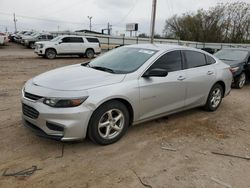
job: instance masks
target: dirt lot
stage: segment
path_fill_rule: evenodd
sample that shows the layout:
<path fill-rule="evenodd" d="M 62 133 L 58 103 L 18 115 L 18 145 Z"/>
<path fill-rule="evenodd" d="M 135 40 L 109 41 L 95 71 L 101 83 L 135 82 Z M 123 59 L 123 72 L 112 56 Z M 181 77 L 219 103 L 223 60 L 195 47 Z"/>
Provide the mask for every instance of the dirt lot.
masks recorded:
<path fill-rule="evenodd" d="M 36 171 L 31 177 L 0 177 L 0 187 L 81 187 L 165 187 L 197 187 L 201 188 L 214 187 L 226 187 L 223 182 L 237 188 L 243 188 L 250 187 L 250 160 L 214 155 L 210 151 L 216 151 L 245 156 L 250 156 L 250 84 L 241 90 L 232 90 L 230 96 L 226 97 L 218 111 L 211 113 L 196 109 L 184 112 L 164 118 L 131 127 L 125 136 L 117 143 L 107 146 L 98 146 L 87 140 L 82 142 L 64 144 L 64 156 L 60 157 L 63 143 L 38 137 L 21 125 L 21 114 L 20 95 L 23 84 L 30 78 L 45 71 L 58 67 L 82 62 L 85 60 L 77 57 L 60 58 L 55 60 L 48 60 L 38 57 L 30 50 L 15 44 L 9 44 L 9 46 L 0 47 L 0 135 L 0 176 L 7 167 L 12 172 L 36 165 L 43 170 Z M 163 150 L 161 146 L 175 148 L 176 151 Z M 221 181 L 217 183 L 213 179 Z"/>

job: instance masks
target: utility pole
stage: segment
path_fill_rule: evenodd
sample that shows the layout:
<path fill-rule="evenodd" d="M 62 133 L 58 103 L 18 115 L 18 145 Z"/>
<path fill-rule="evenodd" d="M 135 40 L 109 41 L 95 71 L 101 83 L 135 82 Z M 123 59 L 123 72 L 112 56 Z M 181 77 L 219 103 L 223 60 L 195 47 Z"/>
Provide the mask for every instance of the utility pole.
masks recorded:
<path fill-rule="evenodd" d="M 151 21 L 150 30 L 150 43 L 153 43 L 154 41 L 154 34 L 155 24 L 156 10 L 156 4 L 157 0 L 153 0 L 152 5 Z"/>
<path fill-rule="evenodd" d="M 17 28 L 16 24 L 17 20 L 15 16 L 15 12 L 14 15 L 14 24 L 15 32 L 17 32 Z"/>
<path fill-rule="evenodd" d="M 111 26 L 109 22 L 107 27 L 108 33 L 108 35 L 111 35 L 112 25 Z"/>
<path fill-rule="evenodd" d="M 92 16 L 88 16 L 89 22 L 90 22 L 89 25 L 89 29 L 91 32 L 92 26 L 92 25 L 91 21 L 93 17 Z"/>

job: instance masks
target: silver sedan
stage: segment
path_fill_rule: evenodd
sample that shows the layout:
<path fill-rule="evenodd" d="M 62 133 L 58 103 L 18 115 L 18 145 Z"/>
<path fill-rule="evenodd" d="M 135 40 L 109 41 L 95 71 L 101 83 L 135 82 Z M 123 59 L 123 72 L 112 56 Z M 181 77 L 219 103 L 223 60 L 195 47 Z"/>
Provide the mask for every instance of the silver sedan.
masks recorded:
<path fill-rule="evenodd" d="M 63 141 L 69 141 L 83 139 L 87 137 L 96 143 L 101 144 L 110 144 L 119 140 L 125 133 L 130 125 L 136 124 L 185 110 L 197 107 L 202 106 L 209 111 L 215 111 L 220 105 L 223 97 L 229 94 L 232 80 L 232 74 L 229 69 L 230 67 L 206 52 L 191 48 L 178 46 L 164 45 L 140 44 L 142 45 L 132 45 L 118 48 L 107 53 L 87 63 L 74 65 L 56 69 L 42 74 L 28 81 L 23 88 L 22 97 L 22 101 L 23 121 L 24 125 L 32 129 L 38 135 Z"/>

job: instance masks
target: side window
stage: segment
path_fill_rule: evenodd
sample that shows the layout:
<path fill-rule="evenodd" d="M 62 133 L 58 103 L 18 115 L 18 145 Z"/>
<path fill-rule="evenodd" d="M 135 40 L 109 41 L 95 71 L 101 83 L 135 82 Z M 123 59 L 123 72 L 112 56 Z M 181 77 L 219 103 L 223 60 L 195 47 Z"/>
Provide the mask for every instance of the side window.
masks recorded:
<path fill-rule="evenodd" d="M 70 42 L 73 43 L 83 43 L 83 38 L 81 37 L 70 37 Z"/>
<path fill-rule="evenodd" d="M 208 55 L 206 55 L 207 64 L 212 64 L 216 63 L 216 60 L 212 57 Z"/>
<path fill-rule="evenodd" d="M 53 36 L 52 35 L 48 35 L 47 38 L 51 40 L 52 38 L 53 40 Z"/>
<path fill-rule="evenodd" d="M 63 43 L 67 43 L 70 42 L 70 37 L 64 37 L 62 40 Z"/>
<path fill-rule="evenodd" d="M 186 64 L 185 68 L 193 68 L 202 66 L 206 65 L 206 62 L 205 55 L 202 53 L 194 51 L 184 51 L 185 56 L 186 60 Z"/>
<path fill-rule="evenodd" d="M 155 68 L 159 68 L 167 70 L 169 72 L 177 71 L 182 69 L 182 60 L 181 51 L 171 51 L 173 52 L 169 52 L 160 57 L 150 68 L 151 69 Z"/>
<path fill-rule="evenodd" d="M 46 36 L 47 35 L 41 35 L 40 38 L 43 39 L 47 39 Z"/>
<path fill-rule="evenodd" d="M 88 42 L 93 43 L 99 43 L 99 40 L 96 38 L 86 38 Z"/>

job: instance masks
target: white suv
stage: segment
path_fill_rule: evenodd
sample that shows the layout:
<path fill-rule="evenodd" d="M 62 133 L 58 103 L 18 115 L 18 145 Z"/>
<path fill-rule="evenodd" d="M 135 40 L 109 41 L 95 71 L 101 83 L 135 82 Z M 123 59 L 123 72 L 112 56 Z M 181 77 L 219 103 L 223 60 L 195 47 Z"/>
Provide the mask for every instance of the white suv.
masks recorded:
<path fill-rule="evenodd" d="M 45 57 L 49 59 L 54 59 L 58 55 L 78 55 L 81 57 L 93 58 L 95 54 L 100 54 L 101 50 L 100 43 L 98 39 L 94 37 L 89 37 L 74 35 L 63 35 L 55 38 L 49 41 L 45 41 L 37 42 L 34 44 L 36 45 L 35 52 L 37 55 Z"/>

